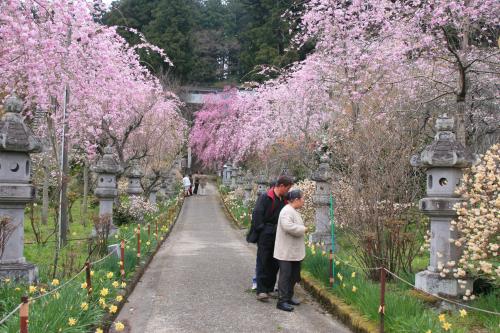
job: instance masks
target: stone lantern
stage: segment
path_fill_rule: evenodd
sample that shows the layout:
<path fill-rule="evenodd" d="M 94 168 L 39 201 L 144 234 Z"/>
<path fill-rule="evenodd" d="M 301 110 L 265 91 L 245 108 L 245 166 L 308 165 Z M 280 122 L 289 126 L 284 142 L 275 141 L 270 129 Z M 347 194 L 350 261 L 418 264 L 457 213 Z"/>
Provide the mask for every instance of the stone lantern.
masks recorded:
<path fill-rule="evenodd" d="M 247 171 L 246 175 L 244 178 L 243 186 L 244 194 L 244 204 L 247 205 L 251 200 L 252 199 L 251 196 L 253 188 L 252 179 L 253 178 L 250 172 L 251 171 Z"/>
<path fill-rule="evenodd" d="M 264 193 L 266 193 L 268 189 L 269 183 L 265 177 L 265 176 L 261 174 L 257 179 L 256 181 L 257 187 L 257 195 L 259 196 Z"/>
<path fill-rule="evenodd" d="M 330 166 L 330 159 L 327 153 L 323 153 L 320 157 L 320 163 L 317 170 L 313 174 L 311 178 L 316 183 L 315 188 L 315 193 L 313 196 L 313 201 L 315 208 L 315 232 L 310 235 L 310 241 L 314 243 L 324 243 L 324 249 L 327 249 L 331 247 L 331 234 L 330 211 L 330 204 L 331 186 L 330 182 L 332 178 Z"/>
<path fill-rule="evenodd" d="M 227 166 L 228 165 L 224 164 L 222 170 L 222 182 L 224 185 L 227 181 Z"/>
<path fill-rule="evenodd" d="M 152 204 L 156 204 L 157 200 L 157 193 L 160 189 L 159 184 L 155 184 L 150 190 L 149 197 L 149 202 Z M 150 184 L 151 184 L 156 180 L 156 176 L 154 174 L 150 174 L 148 177 Z"/>
<path fill-rule="evenodd" d="M 129 179 L 128 184 L 127 192 L 129 195 L 129 197 L 135 196 L 139 196 L 143 193 L 143 189 L 141 185 L 141 178 L 142 178 L 144 174 L 139 165 L 137 161 L 133 161 L 130 168 L 126 174 L 127 178 Z"/>
<path fill-rule="evenodd" d="M 472 290 L 472 281 L 466 281 L 464 288 L 460 288 L 456 278 L 450 277 L 461 255 L 461 250 L 449 241 L 458 238 L 458 233 L 456 229 L 450 230 L 452 220 L 457 217 L 453 206 L 463 201 L 455 192 L 461 181 L 463 169 L 471 166 L 475 160 L 475 156 L 471 153 L 457 140 L 454 132 L 454 120 L 445 114 L 437 118 L 436 125 L 437 133 L 432 143 L 424 149 L 420 155 L 414 155 L 411 159 L 411 166 L 426 168 L 426 187 L 427 197 L 420 200 L 420 210 L 431 219 L 430 264 L 426 270 L 416 274 L 416 287 L 432 294 L 442 294 L 450 296 L 461 296 L 465 294 L 466 289 Z M 448 270 L 450 274 L 443 274 L 441 267 Z"/>
<path fill-rule="evenodd" d="M 236 187 L 242 189 L 243 189 L 245 182 L 245 174 L 242 168 L 238 168 L 237 173 L 235 179 L 236 177 Z"/>
<path fill-rule="evenodd" d="M 236 190 L 237 185 L 236 181 L 238 177 L 239 173 L 239 168 L 235 166 L 234 165 L 230 174 L 230 189 L 234 191 L 235 190 Z"/>
<path fill-rule="evenodd" d="M 113 215 L 113 204 L 118 195 L 116 175 L 124 171 L 115 157 L 113 147 L 107 146 L 104 150 L 104 155 L 91 170 L 97 174 L 97 183 L 95 191 L 95 195 L 99 200 L 99 218 L 109 217 L 109 234 L 113 234 L 116 232 L 116 228 L 113 223 L 112 219 Z"/>
<path fill-rule="evenodd" d="M 176 169 L 172 169 L 169 174 L 166 181 L 166 194 L 168 198 L 170 198 L 177 194 L 175 193 L 176 173 Z"/>
<path fill-rule="evenodd" d="M 225 182 L 222 184 L 228 187 L 230 187 L 232 183 L 233 168 L 232 167 L 231 163 L 227 163 L 226 166 L 225 178 Z"/>
<path fill-rule="evenodd" d="M 31 166 L 30 153 L 37 153 L 41 151 L 42 145 L 25 124 L 20 114 L 23 108 L 23 102 L 15 96 L 8 96 L 5 101 L 4 108 L 6 112 L 0 120 L 0 218 L 2 237 L 0 245 L 0 281 L 6 278 L 14 280 L 22 280 L 32 283 L 37 280 L 38 270 L 36 266 L 26 261 L 23 255 L 24 247 L 24 213 L 25 205 L 35 199 L 35 189 L 31 183 Z"/>
<path fill-rule="evenodd" d="M 160 181 L 158 185 L 158 192 L 157 194 L 158 200 L 162 201 L 165 200 L 166 194 L 166 183 L 168 176 L 168 171 L 164 169 L 163 168 L 160 172 Z"/>

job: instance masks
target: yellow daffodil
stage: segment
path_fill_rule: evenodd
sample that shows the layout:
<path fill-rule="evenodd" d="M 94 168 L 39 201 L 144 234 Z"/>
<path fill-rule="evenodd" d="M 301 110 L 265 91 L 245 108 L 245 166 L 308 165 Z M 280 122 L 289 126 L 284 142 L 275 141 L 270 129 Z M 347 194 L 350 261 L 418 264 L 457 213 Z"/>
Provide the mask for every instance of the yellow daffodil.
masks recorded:
<path fill-rule="evenodd" d="M 88 303 L 86 302 L 82 302 L 84 303 L 81 303 L 80 307 L 83 311 L 87 311 L 89 307 Z"/>
<path fill-rule="evenodd" d="M 60 294 L 61 293 L 57 292 L 52 296 L 56 299 L 59 299 L 60 298 Z"/>
<path fill-rule="evenodd" d="M 21 290 L 18 286 L 17 288 L 16 286 L 15 291 L 20 291 Z"/>
<path fill-rule="evenodd" d="M 101 328 L 97 328 L 95 332 L 96 333 L 103 333 L 103 330 Z"/>
<path fill-rule="evenodd" d="M 40 293 L 42 294 L 46 293 L 46 289 L 44 288 L 40 288 Z"/>
<path fill-rule="evenodd" d="M 117 297 L 116 295 L 116 300 L 117 302 L 121 302 L 123 300 L 123 296 L 119 295 Z"/>
<path fill-rule="evenodd" d="M 99 298 L 98 302 L 99 304 L 100 305 L 106 304 L 105 303 L 105 299 L 103 298 Z"/>
<path fill-rule="evenodd" d="M 352 292 L 356 292 L 357 291 L 357 287 L 355 286 L 352 287 Z"/>
<path fill-rule="evenodd" d="M 122 282 L 121 285 L 122 288 L 125 288 L 127 284 L 125 283 L 127 282 Z"/>
<path fill-rule="evenodd" d="M 120 322 L 116 322 L 115 324 L 114 322 L 115 330 L 118 332 L 120 332 L 124 330 L 125 326 L 124 324 Z"/>
<path fill-rule="evenodd" d="M 61 282 L 57 279 L 53 279 L 51 283 L 52 286 L 58 286 L 60 283 Z"/>
<path fill-rule="evenodd" d="M 356 277 L 356 272 L 352 272 L 351 277 L 354 278 Z"/>
<path fill-rule="evenodd" d="M 109 294 L 109 290 L 107 288 L 103 288 L 102 290 L 101 288 L 100 295 L 105 297 L 106 296 Z"/>
<path fill-rule="evenodd" d="M 112 284 L 112 285 L 114 288 L 118 288 L 120 285 L 118 281 L 114 281 Z"/>
<path fill-rule="evenodd" d="M 95 273 L 94 272 L 92 269 L 90 272 L 90 276 L 93 277 Z"/>
<path fill-rule="evenodd" d="M 106 276 L 107 276 L 108 280 L 109 279 L 113 278 L 114 274 L 113 272 L 108 272 Z"/>
<path fill-rule="evenodd" d="M 109 308 L 109 313 L 113 314 L 117 312 L 118 308 L 116 305 L 111 305 Z"/>
<path fill-rule="evenodd" d="M 8 284 L 9 283 L 11 282 L 11 279 L 7 278 L 3 280 L 5 281 L 4 282 Z"/>
<path fill-rule="evenodd" d="M 29 286 L 29 293 L 33 293 L 36 292 L 37 288 L 36 286 Z"/>
<path fill-rule="evenodd" d="M 337 276 L 340 281 L 344 280 L 343 279 L 343 278 L 342 274 L 338 273 L 337 272 Z"/>
<path fill-rule="evenodd" d="M 440 314 L 438 317 L 439 321 L 441 322 L 445 322 L 446 320 L 445 314 Z"/>
<path fill-rule="evenodd" d="M 68 324 L 69 326 L 73 326 L 76 325 L 77 321 L 77 320 L 71 317 L 68 319 Z"/>
<path fill-rule="evenodd" d="M 146 244 L 148 246 L 150 246 L 151 242 L 149 241 L 147 241 Z"/>
<path fill-rule="evenodd" d="M 460 311 L 459 309 L 460 317 L 464 318 L 462 317 L 465 317 L 467 315 L 467 311 L 465 309 L 461 309 Z"/>
<path fill-rule="evenodd" d="M 432 333 L 432 331 L 430 329 L 425 332 L 426 333 Z"/>
<path fill-rule="evenodd" d="M 81 289 L 86 289 L 88 285 L 87 284 L 86 282 L 85 282 L 81 284 Z"/>
<path fill-rule="evenodd" d="M 446 331 L 450 330 L 452 326 L 451 324 L 447 322 L 443 322 L 442 327 L 445 331 Z"/>

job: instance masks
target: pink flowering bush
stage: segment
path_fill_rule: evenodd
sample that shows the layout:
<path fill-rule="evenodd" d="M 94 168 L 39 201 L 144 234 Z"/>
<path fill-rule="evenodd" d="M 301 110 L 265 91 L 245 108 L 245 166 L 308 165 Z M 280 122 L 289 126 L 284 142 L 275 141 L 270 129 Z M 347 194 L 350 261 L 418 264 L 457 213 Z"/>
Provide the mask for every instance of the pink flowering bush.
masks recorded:
<path fill-rule="evenodd" d="M 140 223 L 152 220 L 156 215 L 159 211 L 158 206 L 149 202 L 143 198 L 139 196 L 133 196 L 127 200 L 122 200 L 122 201 L 115 211 L 116 218 L 117 224 L 134 223 Z"/>

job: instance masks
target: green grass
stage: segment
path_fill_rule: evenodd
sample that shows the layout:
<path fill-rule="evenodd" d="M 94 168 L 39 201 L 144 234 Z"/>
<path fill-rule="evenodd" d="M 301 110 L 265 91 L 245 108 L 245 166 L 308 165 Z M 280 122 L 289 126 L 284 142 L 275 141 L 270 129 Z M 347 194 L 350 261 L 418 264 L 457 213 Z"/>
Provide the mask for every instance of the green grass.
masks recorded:
<path fill-rule="evenodd" d="M 244 204 L 242 199 L 234 197 L 230 199 L 228 195 L 230 191 L 227 187 L 223 186 L 219 186 L 219 190 L 226 205 L 230 212 L 234 217 L 239 226 L 245 228 L 249 228 L 251 221 L 251 207 L 248 207 Z"/>
<path fill-rule="evenodd" d="M 81 288 L 81 284 L 85 281 L 85 273 L 79 274 L 76 279 L 52 295 L 48 295 L 34 302 L 30 302 L 29 322 L 30 332 L 88 332 L 93 328 L 101 324 L 102 317 L 109 311 L 111 305 L 118 303 L 116 296 L 124 293 L 121 285 L 117 288 L 111 284 L 116 281 L 120 283 L 119 260 L 116 256 L 112 255 L 92 266 L 94 274 L 92 278 L 92 286 L 94 291 L 89 298 L 86 290 Z M 0 285 L 0 319 L 19 304 L 21 296 L 26 295 L 33 297 L 41 295 L 41 288 L 45 288 L 44 295 L 57 287 L 52 285 L 51 268 L 55 243 L 48 243 L 44 245 L 35 245 L 26 251 L 28 258 L 40 268 L 40 277 L 36 291 L 30 294 L 29 286 L 5 281 Z M 151 231 L 149 238 L 146 225 L 141 227 L 141 257 L 137 258 L 137 240 L 135 232 L 136 225 L 124 225 L 120 227 L 117 235 L 109 239 L 108 244 L 119 243 L 121 239 L 126 239 L 125 261 L 126 282 L 132 278 L 139 263 L 143 264 L 157 247 L 154 224 L 152 224 Z M 173 221 L 180 206 L 180 202 L 170 201 L 168 205 L 162 207 L 158 216 L 160 238 L 167 231 Z M 70 242 L 63 252 L 80 260 L 87 257 L 86 243 Z M 0 329 L 0 333 L 11 333 L 19 331 L 19 317 L 17 312 Z M 76 232 L 79 237 L 77 230 L 81 230 L 82 234 L 89 235 L 88 228 L 72 228 L 72 232 Z M 80 307 L 83 302 L 88 302 L 88 310 L 84 311 Z M 99 295 L 103 288 L 108 289 L 109 294 L 105 296 Z M 77 321 L 74 326 L 69 326 L 69 318 L 73 318 Z M 99 301 L 101 297 L 105 299 L 106 307 L 100 306 Z M 77 267 L 79 272 L 83 266 L 84 259 Z M 61 277 L 61 286 L 67 278 Z M 108 273 L 112 273 L 112 277 L 107 277 Z M 76 272 L 67 275 L 75 276 Z M 96 262 L 97 257 L 91 259 Z"/>
<path fill-rule="evenodd" d="M 380 285 L 367 279 L 363 273 L 343 263 L 336 265 L 336 274 L 333 288 L 329 288 L 329 262 L 328 257 L 317 252 L 313 253 L 308 247 L 306 258 L 303 263 L 303 269 L 309 272 L 324 284 L 331 293 L 339 297 L 352 306 L 369 319 L 375 322 L 379 320 L 378 312 L 380 296 Z M 385 320 L 386 332 L 425 332 L 430 329 L 432 333 L 444 331 L 438 318 L 440 312 L 418 298 L 413 296 L 409 293 L 410 287 L 402 283 L 391 281 L 387 284 L 385 300 L 386 305 Z M 496 316 L 488 315 L 470 310 L 465 317 L 461 318 L 457 310 L 450 312 L 445 312 L 447 321 L 452 324 L 452 328 L 449 332 L 465 333 L 470 332 L 493 332 L 499 332 L 500 318 Z M 498 302 L 500 295 L 497 289 L 496 293 L 480 297 L 473 302 L 468 303 L 468 305 L 494 311 L 500 311 L 500 302 Z M 355 285 L 356 291 L 352 291 Z M 482 327 L 483 331 L 477 330 Z"/>

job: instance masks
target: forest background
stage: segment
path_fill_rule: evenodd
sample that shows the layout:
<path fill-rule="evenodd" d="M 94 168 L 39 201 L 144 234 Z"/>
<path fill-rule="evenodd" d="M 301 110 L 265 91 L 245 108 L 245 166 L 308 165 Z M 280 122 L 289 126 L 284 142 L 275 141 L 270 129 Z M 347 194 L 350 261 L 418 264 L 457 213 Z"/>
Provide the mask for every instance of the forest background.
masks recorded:
<path fill-rule="evenodd" d="M 241 81 L 262 81 L 266 78 L 278 76 L 279 69 L 304 58 L 312 48 L 312 43 L 308 43 L 299 49 L 288 48 L 298 22 L 293 19 L 302 9 L 300 4 L 293 0 L 205 0 L 124 0 L 112 2 L 110 11 L 104 18 L 104 24 L 121 27 L 117 31 L 133 45 L 141 42 L 134 29 L 144 34 L 148 41 L 167 51 L 173 63 L 173 68 L 163 62 L 159 56 L 143 51 L 140 59 L 156 74 L 167 74 L 170 79 L 174 79 L 183 84 L 223 85 Z M 289 19 L 283 20 L 284 12 Z"/>

